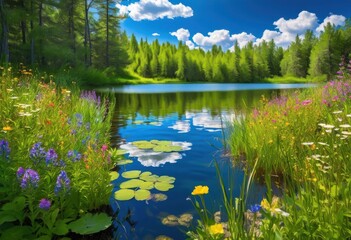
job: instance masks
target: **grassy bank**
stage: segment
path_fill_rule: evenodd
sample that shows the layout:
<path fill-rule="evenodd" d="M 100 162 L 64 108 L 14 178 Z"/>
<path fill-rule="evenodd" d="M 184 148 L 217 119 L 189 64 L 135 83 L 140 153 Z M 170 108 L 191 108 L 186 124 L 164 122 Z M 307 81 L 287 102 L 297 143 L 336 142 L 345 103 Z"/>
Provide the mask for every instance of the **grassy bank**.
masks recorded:
<path fill-rule="evenodd" d="M 229 142 L 233 156 L 234 165 L 243 166 L 247 174 L 247 178 L 242 189 L 241 195 L 234 200 L 229 187 L 220 182 L 223 195 L 224 209 L 221 215 L 226 216 L 219 221 L 212 214 L 202 210 L 206 207 L 198 202 L 196 205 L 202 220 L 196 229 L 188 234 L 193 239 L 345 239 L 349 239 L 351 235 L 351 164 L 350 160 L 351 110 L 351 62 L 342 66 L 335 80 L 327 83 L 322 87 L 300 91 L 273 99 L 262 98 L 258 106 L 233 123 L 233 133 Z M 252 206 L 247 206 L 245 201 L 250 193 L 249 188 L 253 178 L 259 180 L 267 184 L 267 192 L 264 198 Z M 280 196 L 275 196 L 273 190 L 273 186 L 280 188 Z M 203 198 L 205 193 L 195 194 Z"/>
<path fill-rule="evenodd" d="M 110 170 L 113 164 L 108 153 L 110 134 L 110 124 L 115 103 L 113 99 L 98 96 L 92 91 L 82 91 L 73 85 L 69 88 L 61 86 L 55 83 L 55 78 L 50 75 L 35 73 L 21 65 L 19 71 L 14 72 L 11 67 L 0 69 L 0 174 L 2 179 L 0 185 L 0 239 L 49 239 L 58 238 L 63 236 L 77 238 L 76 234 L 89 234 L 101 231 L 111 226 L 112 221 L 111 216 L 107 215 L 105 209 L 109 204 L 112 188 L 110 181 Z M 68 82 L 68 79 L 61 79 L 60 82 Z"/>

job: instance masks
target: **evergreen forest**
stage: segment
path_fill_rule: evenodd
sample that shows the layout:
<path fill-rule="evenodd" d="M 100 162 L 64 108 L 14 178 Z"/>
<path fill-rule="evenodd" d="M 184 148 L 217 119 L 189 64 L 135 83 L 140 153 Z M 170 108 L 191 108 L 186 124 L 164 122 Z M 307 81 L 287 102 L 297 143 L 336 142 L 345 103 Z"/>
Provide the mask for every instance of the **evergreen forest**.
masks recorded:
<path fill-rule="evenodd" d="M 1 38 L 0 51 L 1 61 L 15 65 L 23 64 L 34 69 L 57 72 L 67 69 L 77 72 L 88 69 L 97 71 L 106 77 L 117 79 L 130 74 L 148 78 L 162 79 L 167 78 L 174 78 L 187 82 L 259 82 L 275 76 L 284 76 L 322 80 L 330 79 L 338 69 L 338 65 L 342 57 L 348 57 L 351 52 L 351 20 L 347 20 L 345 26 L 337 28 L 329 23 L 320 35 L 308 30 L 303 36 L 296 36 L 295 40 L 287 49 L 277 46 L 273 40 L 267 42 L 263 41 L 259 44 L 249 43 L 242 48 L 236 43 L 231 51 L 225 51 L 219 46 L 214 45 L 210 50 L 199 49 L 191 49 L 180 41 L 177 45 L 169 43 L 160 43 L 157 39 L 151 42 L 146 39 L 137 39 L 134 35 L 128 36 L 126 32 L 120 29 L 120 23 L 125 17 L 118 15 L 118 9 L 114 0 L 86 0 L 82 1 L 68 0 L 0 0 Z"/>

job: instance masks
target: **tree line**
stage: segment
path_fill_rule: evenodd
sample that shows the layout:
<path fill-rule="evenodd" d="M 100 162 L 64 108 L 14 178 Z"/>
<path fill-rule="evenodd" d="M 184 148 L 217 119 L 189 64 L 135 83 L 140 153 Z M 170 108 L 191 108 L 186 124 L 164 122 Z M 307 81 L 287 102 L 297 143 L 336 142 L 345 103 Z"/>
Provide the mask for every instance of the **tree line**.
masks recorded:
<path fill-rule="evenodd" d="M 176 46 L 169 43 L 160 43 L 156 40 L 150 43 L 142 39 L 138 42 L 133 34 L 130 38 L 128 45 L 128 51 L 130 58 L 129 68 L 133 71 L 144 77 L 163 78 L 177 78 L 181 80 L 188 81 L 225 82 L 258 82 L 270 77 L 276 76 L 311 77 L 313 78 L 323 76 L 326 78 L 333 76 L 338 69 L 342 56 L 348 57 L 351 52 L 351 23 L 349 19 L 343 28 L 337 28 L 330 24 L 326 25 L 323 32 L 317 37 L 311 30 L 306 31 L 303 37 L 296 36 L 295 41 L 286 49 L 277 46 L 273 40 L 268 42 L 264 41 L 259 44 L 255 44 L 252 42 L 241 48 L 236 42 L 234 46 L 234 51 L 223 51 L 221 47 L 214 45 L 211 50 L 207 51 L 199 48 L 191 50 L 185 44 L 181 42 Z"/>
<path fill-rule="evenodd" d="M 241 48 L 235 43 L 233 51 L 225 51 L 219 46 L 215 45 L 208 51 L 201 49 L 191 49 L 180 41 L 177 46 L 168 42 L 160 44 L 157 39 L 150 43 L 142 38 L 138 41 L 134 35 L 128 37 L 126 33 L 121 31 L 120 26 L 121 17 L 118 17 L 117 0 L 0 0 L 0 62 L 20 63 L 43 69 L 60 69 L 68 67 L 75 68 L 83 67 L 101 70 L 106 73 L 114 73 L 126 68 L 144 77 L 159 78 L 177 78 L 184 81 L 228 82 L 258 82 L 268 77 L 279 76 L 310 77 L 325 76 L 329 78 L 337 71 L 340 60 L 342 56 L 348 57 L 351 52 L 351 20 L 347 20 L 345 26 L 337 28 L 330 24 L 325 27 L 323 32 L 317 37 L 312 31 L 307 31 L 303 37 L 297 37 L 286 50 L 278 46 L 273 40 L 256 44 L 252 42 Z"/>

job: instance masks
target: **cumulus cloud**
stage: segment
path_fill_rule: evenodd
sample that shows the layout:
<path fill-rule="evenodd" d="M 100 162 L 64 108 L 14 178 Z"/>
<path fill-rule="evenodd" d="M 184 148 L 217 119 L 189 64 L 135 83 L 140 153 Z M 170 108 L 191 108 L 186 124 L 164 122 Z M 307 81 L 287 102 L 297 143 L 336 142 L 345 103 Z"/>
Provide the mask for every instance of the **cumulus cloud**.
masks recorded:
<path fill-rule="evenodd" d="M 182 41 L 185 42 L 189 40 L 190 34 L 189 30 L 187 29 L 181 28 L 179 29 L 175 32 L 170 32 L 171 35 L 177 37 L 178 41 Z"/>
<path fill-rule="evenodd" d="M 298 35 L 303 34 L 306 30 L 313 29 L 318 25 L 318 19 L 316 15 L 316 14 L 308 12 L 309 11 L 301 11 L 298 15 L 298 17 L 294 19 L 285 20 L 284 18 L 281 18 L 273 23 L 273 25 L 276 25 L 278 30 L 283 33 L 288 33 L 292 34 L 296 36 L 298 33 Z"/>
<path fill-rule="evenodd" d="M 222 46 L 222 48 L 227 49 L 233 45 L 233 40 L 230 35 L 228 30 L 222 29 L 221 30 L 217 30 L 208 33 L 208 36 L 204 36 L 204 35 L 200 33 L 196 33 L 192 38 L 194 42 L 195 43 L 200 47 L 207 49 L 213 46 L 214 45 Z"/>
<path fill-rule="evenodd" d="M 268 41 L 273 39 L 277 45 L 285 48 L 289 46 L 291 42 L 295 40 L 296 34 L 303 38 L 303 34 L 308 30 L 311 30 L 317 32 L 323 31 L 324 27 L 329 22 L 337 26 L 342 26 L 345 22 L 346 17 L 339 15 L 332 15 L 324 19 L 323 23 L 318 24 L 318 19 L 316 14 L 305 11 L 301 11 L 298 15 L 298 17 L 294 19 L 288 19 L 280 18 L 272 24 L 275 25 L 277 30 L 276 31 L 268 30 L 264 30 L 262 37 L 256 40 L 256 44 L 260 44 L 263 40 Z"/>
<path fill-rule="evenodd" d="M 152 36 L 156 37 L 161 35 L 158 33 L 154 33 L 153 32 Z"/>
<path fill-rule="evenodd" d="M 191 49 L 195 49 L 195 45 L 192 41 L 188 40 L 185 42 L 186 44 L 189 48 L 189 49 L 193 50 Z"/>
<path fill-rule="evenodd" d="M 190 132 L 190 125 L 189 120 L 184 120 L 186 121 L 177 121 L 174 125 L 167 127 L 178 131 L 178 133 L 186 133 Z"/>
<path fill-rule="evenodd" d="M 231 36 L 231 40 L 234 41 L 236 41 L 240 47 L 244 47 L 247 44 L 252 41 L 252 42 L 255 41 L 256 37 L 250 33 L 251 34 L 245 33 L 247 32 L 243 32 L 239 34 L 234 34 Z"/>
<path fill-rule="evenodd" d="M 344 16 L 340 15 L 332 15 L 327 17 L 326 17 L 322 23 L 317 27 L 316 32 L 321 33 L 319 32 L 323 31 L 325 26 L 329 23 L 336 26 L 344 26 L 346 18 Z"/>
<path fill-rule="evenodd" d="M 193 11 L 191 7 L 183 5 L 182 3 L 177 4 L 173 4 L 167 0 L 141 0 L 138 2 L 132 3 L 128 5 L 123 5 L 119 4 L 115 5 L 119 8 L 119 13 L 122 15 L 127 15 L 136 21 L 147 20 L 153 20 L 167 18 L 172 19 L 176 17 L 183 17 L 185 18 L 193 16 Z"/>

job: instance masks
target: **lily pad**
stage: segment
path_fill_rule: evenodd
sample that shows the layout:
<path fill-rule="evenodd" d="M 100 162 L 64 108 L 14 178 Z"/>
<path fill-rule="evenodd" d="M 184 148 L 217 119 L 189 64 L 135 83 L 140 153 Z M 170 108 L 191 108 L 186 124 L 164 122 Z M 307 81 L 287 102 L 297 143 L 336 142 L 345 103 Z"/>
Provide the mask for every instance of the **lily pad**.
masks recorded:
<path fill-rule="evenodd" d="M 173 183 L 175 182 L 175 178 L 173 177 L 168 176 L 166 175 L 162 175 L 164 176 L 160 176 L 157 180 L 159 182 Z"/>
<path fill-rule="evenodd" d="M 110 180 L 113 181 L 117 179 L 118 179 L 119 175 L 119 173 L 114 171 L 109 173 L 110 175 Z"/>
<path fill-rule="evenodd" d="M 135 191 L 130 189 L 121 189 L 117 191 L 116 191 L 114 195 L 114 196 L 116 200 L 125 201 L 129 200 L 133 198 L 135 194 Z"/>
<path fill-rule="evenodd" d="M 129 180 L 128 180 L 124 182 L 123 181 L 120 185 L 120 188 L 124 189 L 127 188 L 136 188 L 141 187 L 139 186 L 145 182 L 139 179 L 131 179 Z"/>
<path fill-rule="evenodd" d="M 144 177 L 152 175 L 152 173 L 148 171 L 144 172 L 142 172 L 139 177 L 142 178 L 140 177 Z"/>
<path fill-rule="evenodd" d="M 175 152 L 183 150 L 181 146 L 165 145 L 158 145 L 153 148 L 153 151 L 158 152 Z"/>
<path fill-rule="evenodd" d="M 167 199 L 167 195 L 166 195 L 162 193 L 155 193 L 157 194 L 152 194 L 150 197 L 150 199 L 157 202 L 162 201 L 168 200 Z"/>
<path fill-rule="evenodd" d="M 134 178 L 138 178 L 141 172 L 140 170 L 133 170 L 131 171 L 123 172 L 122 175 L 124 178 L 129 178 L 127 179 Z"/>
<path fill-rule="evenodd" d="M 132 144 L 140 149 L 152 149 L 156 146 L 155 145 L 148 141 L 147 141 L 141 140 L 143 141 L 136 141 L 132 143 Z"/>
<path fill-rule="evenodd" d="M 156 182 L 158 180 L 159 176 L 157 175 L 153 175 L 155 174 L 147 176 L 140 176 L 140 180 L 141 179 L 147 182 Z"/>
<path fill-rule="evenodd" d="M 155 188 L 160 191 L 167 191 L 173 188 L 175 186 L 166 182 L 156 182 L 155 184 Z"/>
<path fill-rule="evenodd" d="M 120 165 L 118 166 L 129 164 L 134 162 L 131 160 L 120 160 L 118 161 L 117 161 L 116 165 Z"/>
<path fill-rule="evenodd" d="M 83 235 L 96 233 L 106 229 L 112 224 L 112 219 L 107 214 L 103 213 L 96 214 L 92 215 L 91 213 L 88 213 L 84 215 L 84 216 L 77 220 L 70 223 L 69 227 L 73 233 L 74 232 Z"/>
<path fill-rule="evenodd" d="M 151 193 L 150 191 L 144 189 L 140 189 L 140 190 L 135 191 L 135 198 L 137 201 L 141 201 L 146 200 L 150 197 Z"/>
<path fill-rule="evenodd" d="M 140 189 L 144 189 L 149 190 L 154 188 L 154 183 L 152 182 L 144 182 L 139 184 Z"/>

